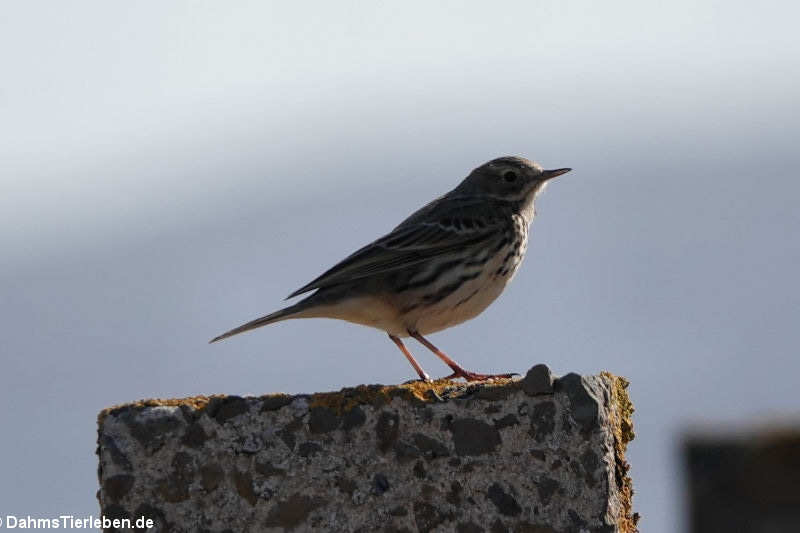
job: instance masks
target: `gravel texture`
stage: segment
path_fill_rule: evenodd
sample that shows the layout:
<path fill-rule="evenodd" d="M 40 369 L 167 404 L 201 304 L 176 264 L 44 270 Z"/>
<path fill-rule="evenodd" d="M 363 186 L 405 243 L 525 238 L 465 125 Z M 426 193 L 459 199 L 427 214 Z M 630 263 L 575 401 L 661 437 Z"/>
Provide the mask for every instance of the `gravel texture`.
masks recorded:
<path fill-rule="evenodd" d="M 397 386 L 365 385 L 330 393 L 252 397 L 219 396 L 166 400 L 148 400 L 106 409 L 99 415 L 98 448 L 101 510 L 107 517 L 152 517 L 156 531 L 195 532 L 318 531 L 596 532 L 637 531 L 631 508 L 632 487 L 623 451 L 633 436 L 626 380 L 612 375 L 554 377 L 545 365 L 536 365 L 523 378 L 482 384 L 441 381 L 430 384 L 416 382 Z"/>

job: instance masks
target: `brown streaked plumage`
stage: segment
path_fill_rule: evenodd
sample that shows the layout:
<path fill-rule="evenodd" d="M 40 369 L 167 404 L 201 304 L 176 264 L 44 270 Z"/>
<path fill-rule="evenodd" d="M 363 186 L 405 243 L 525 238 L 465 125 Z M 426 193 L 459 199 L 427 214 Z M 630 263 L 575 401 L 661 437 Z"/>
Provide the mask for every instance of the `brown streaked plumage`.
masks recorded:
<path fill-rule="evenodd" d="M 443 360 L 453 371 L 449 378 L 461 377 L 468 380 L 482 380 L 511 374 L 489 375 L 467 371 L 422 336 L 456 325 L 476 316 L 495 300 L 513 277 L 523 258 L 527 247 L 528 228 L 535 214 L 534 199 L 548 181 L 571 169 L 544 170 L 536 163 L 520 157 L 507 156 L 495 159 L 476 168 L 454 189 L 415 212 L 388 234 L 362 248 L 293 293 L 288 298 L 315 291 L 299 302 L 226 332 L 209 342 L 215 342 L 243 332 L 286 319 L 322 317 L 340 319 L 384 330 L 408 359 L 422 380 L 430 379 L 401 341 L 403 337 L 414 337 Z"/>

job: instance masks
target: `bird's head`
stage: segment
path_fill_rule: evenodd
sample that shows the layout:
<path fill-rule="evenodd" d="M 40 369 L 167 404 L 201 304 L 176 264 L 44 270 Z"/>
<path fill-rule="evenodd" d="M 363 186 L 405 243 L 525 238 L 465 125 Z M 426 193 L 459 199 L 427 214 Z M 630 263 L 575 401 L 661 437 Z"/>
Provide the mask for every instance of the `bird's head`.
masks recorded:
<path fill-rule="evenodd" d="M 529 203 L 544 187 L 549 180 L 570 171 L 570 167 L 551 170 L 545 170 L 537 163 L 521 157 L 513 156 L 505 156 L 490 161 L 474 169 L 458 188 L 462 192 L 470 194 L 479 194 L 504 200 L 516 202 Z"/>

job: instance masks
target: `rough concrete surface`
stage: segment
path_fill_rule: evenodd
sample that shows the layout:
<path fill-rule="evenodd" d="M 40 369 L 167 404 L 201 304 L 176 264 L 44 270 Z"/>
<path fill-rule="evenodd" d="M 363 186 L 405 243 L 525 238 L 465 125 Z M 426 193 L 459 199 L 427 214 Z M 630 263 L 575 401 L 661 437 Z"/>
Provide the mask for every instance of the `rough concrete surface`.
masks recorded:
<path fill-rule="evenodd" d="M 100 489 L 97 496 L 106 517 L 150 517 L 156 522 L 153 531 L 199 532 L 334 531 L 580 532 L 637 531 L 631 508 L 632 488 L 623 451 L 633 437 L 631 421 L 632 407 L 625 390 L 627 381 L 607 373 L 587 377 L 571 374 L 555 379 L 545 365 L 534 366 L 524 378 L 480 384 L 439 381 L 432 384 L 417 382 L 396 386 L 364 385 L 332 393 L 251 397 L 223 396 L 143 401 L 104 410 L 99 416 L 98 448 Z"/>

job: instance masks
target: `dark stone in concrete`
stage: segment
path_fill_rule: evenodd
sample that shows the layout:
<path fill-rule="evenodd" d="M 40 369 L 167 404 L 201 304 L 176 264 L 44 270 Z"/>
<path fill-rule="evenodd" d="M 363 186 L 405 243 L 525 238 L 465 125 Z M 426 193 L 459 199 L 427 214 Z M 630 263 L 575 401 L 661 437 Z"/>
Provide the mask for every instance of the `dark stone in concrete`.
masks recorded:
<path fill-rule="evenodd" d="M 302 423 L 300 419 L 294 419 L 281 430 L 276 433 L 281 439 L 290 451 L 294 450 L 296 442 L 295 432 L 299 430 L 302 426 Z"/>
<path fill-rule="evenodd" d="M 183 444 L 193 448 L 199 448 L 208 440 L 209 436 L 205 432 L 199 423 L 196 422 L 188 426 L 182 440 Z"/>
<path fill-rule="evenodd" d="M 383 528 L 383 533 L 414 533 L 412 530 L 406 527 L 398 527 L 393 524 L 389 524 Z M 359 531 L 356 533 L 369 533 L 369 531 Z"/>
<path fill-rule="evenodd" d="M 177 475 L 186 480 L 191 481 L 195 473 L 194 458 L 193 456 L 186 452 L 181 451 L 175 454 L 172 463 L 172 465 Z"/>
<path fill-rule="evenodd" d="M 514 529 L 515 533 L 561 533 L 549 527 L 524 521 L 514 524 Z M 581 533 L 585 531 L 588 533 L 602 533 L 594 529 L 589 532 L 588 530 L 575 530 Z"/>
<path fill-rule="evenodd" d="M 108 435 L 104 435 L 99 438 L 102 447 L 108 450 L 114 464 L 127 471 L 132 470 L 132 465 L 125 455 L 121 452 L 114 439 Z"/>
<path fill-rule="evenodd" d="M 537 491 L 544 506 L 548 506 L 554 494 L 559 488 L 559 483 L 555 480 L 546 476 L 537 483 L 536 482 Z"/>
<path fill-rule="evenodd" d="M 357 488 L 357 484 L 352 480 L 348 478 L 343 476 L 339 476 L 336 480 L 336 485 L 339 490 L 351 496 Z"/>
<path fill-rule="evenodd" d="M 297 453 L 301 456 L 306 458 L 322 452 L 323 448 L 320 444 L 312 441 L 307 441 L 299 445 Z"/>
<path fill-rule="evenodd" d="M 594 475 L 600 465 L 600 459 L 594 451 L 587 448 L 580 458 L 580 462 L 583 470 L 584 478 L 588 487 L 592 488 L 595 486 L 596 482 Z"/>
<path fill-rule="evenodd" d="M 452 424 L 454 420 L 454 416 L 451 414 L 446 414 L 441 418 L 440 423 L 440 430 L 445 431 L 450 431 Z"/>
<path fill-rule="evenodd" d="M 484 529 L 475 523 L 470 521 L 471 522 L 460 522 L 456 527 L 456 533 L 484 533 Z"/>
<path fill-rule="evenodd" d="M 501 514 L 508 516 L 516 516 L 520 514 L 522 510 L 516 500 L 501 487 L 502 486 L 495 481 L 489 488 L 487 493 L 488 497 L 496 507 Z"/>
<path fill-rule="evenodd" d="M 341 420 L 332 410 L 325 407 L 314 407 L 310 409 L 309 426 L 309 430 L 313 433 L 317 434 L 322 433 L 327 433 L 338 428 L 341 422 Z"/>
<path fill-rule="evenodd" d="M 446 516 L 440 513 L 436 506 L 422 500 L 418 500 L 413 503 L 413 508 L 415 523 L 419 531 L 430 531 L 445 522 Z"/>
<path fill-rule="evenodd" d="M 394 447 L 394 451 L 398 459 L 401 463 L 405 463 L 416 458 L 420 457 L 421 453 L 419 449 L 415 446 L 406 442 L 402 441 L 398 441 Z"/>
<path fill-rule="evenodd" d="M 230 396 L 223 398 L 213 398 L 209 403 L 207 410 L 208 414 L 220 424 L 223 424 L 232 418 L 238 416 L 247 412 L 249 408 L 249 404 L 244 398 L 237 396 Z"/>
<path fill-rule="evenodd" d="M 106 478 L 103 487 L 106 493 L 112 501 L 119 501 L 129 492 L 133 485 L 135 480 L 133 476 L 126 474 L 122 474 Z"/>
<path fill-rule="evenodd" d="M 261 460 L 255 462 L 255 471 L 259 474 L 266 477 L 275 476 L 284 476 L 288 473 L 285 469 L 279 468 L 274 466 L 271 461 L 267 460 L 259 461 Z"/>
<path fill-rule="evenodd" d="M 253 481 L 251 473 L 235 470 L 232 474 L 232 478 L 238 494 L 242 498 L 252 506 L 256 504 L 257 498 L 253 486 Z"/>
<path fill-rule="evenodd" d="M 501 442 L 500 434 L 497 429 L 485 422 L 472 418 L 461 418 L 453 421 L 451 428 L 456 454 L 461 455 L 473 456 L 491 453 Z"/>
<path fill-rule="evenodd" d="M 166 501 L 172 503 L 182 502 L 189 498 L 189 486 L 193 482 L 195 474 L 194 462 L 192 457 L 187 452 L 178 452 L 173 458 L 171 465 L 173 470 L 167 477 L 162 479 L 158 486 L 158 491 L 161 497 Z"/>
<path fill-rule="evenodd" d="M 277 394 L 273 395 L 262 397 L 262 405 L 261 410 L 262 412 L 269 411 L 274 411 L 279 409 L 289 404 L 293 399 L 291 395 Z"/>
<path fill-rule="evenodd" d="M 554 390 L 553 386 L 554 378 L 553 374 L 547 366 L 543 364 L 537 364 L 531 368 L 521 382 L 522 389 L 528 396 L 532 396 L 548 394 L 552 394 Z"/>
<path fill-rule="evenodd" d="M 375 428 L 378 443 L 378 447 L 383 453 L 391 448 L 397 439 L 400 431 L 399 424 L 399 418 L 398 414 L 385 411 L 381 413 Z"/>
<path fill-rule="evenodd" d="M 552 434 L 555 428 L 555 421 L 556 407 L 553 402 L 547 401 L 535 404 L 531 412 L 530 417 L 531 424 L 530 429 L 530 434 L 535 438 L 536 442 L 541 443 L 546 438 Z"/>
<path fill-rule="evenodd" d="M 509 533 L 509 530 L 503 522 L 498 518 L 493 522 L 491 529 L 491 533 Z"/>
<path fill-rule="evenodd" d="M 398 506 L 388 511 L 390 512 L 388 513 L 392 516 L 400 517 L 408 515 L 408 511 L 406 507 L 402 506 Z"/>
<path fill-rule="evenodd" d="M 414 466 L 413 468 L 413 472 L 416 477 L 420 479 L 424 479 L 426 476 L 426 471 L 422 462 L 421 461 L 417 461 Z"/>
<path fill-rule="evenodd" d="M 570 519 L 577 529 L 583 529 L 585 530 L 587 526 L 587 522 L 580 517 L 574 510 L 570 509 L 568 512 Z"/>
<path fill-rule="evenodd" d="M 118 519 L 129 519 L 131 518 L 128 512 L 122 507 L 116 504 L 111 504 L 103 508 L 103 515 L 111 520 Z"/>
<path fill-rule="evenodd" d="M 452 481 L 450 489 L 446 496 L 446 500 L 450 503 L 454 505 L 459 505 L 462 500 L 463 486 L 457 481 Z"/>
<path fill-rule="evenodd" d="M 556 383 L 557 390 L 561 390 L 565 391 L 570 401 L 572 418 L 581 426 L 584 431 L 589 431 L 596 426 L 599 412 L 599 406 L 598 399 L 585 380 L 579 375 L 574 373 L 570 373 L 559 379 Z"/>
<path fill-rule="evenodd" d="M 591 449 L 587 448 L 581 456 L 581 463 L 583 467 L 587 471 L 592 472 L 596 470 L 600 465 L 600 459 L 595 452 Z"/>
<path fill-rule="evenodd" d="M 224 472 L 220 465 L 216 463 L 210 463 L 200 468 L 200 477 L 202 486 L 206 491 L 211 492 L 217 488 L 224 479 Z"/>
<path fill-rule="evenodd" d="M 503 417 L 494 421 L 495 428 L 499 430 L 504 428 L 509 427 L 516 425 L 520 423 L 518 418 L 513 413 L 509 413 Z"/>
<path fill-rule="evenodd" d="M 500 413 L 502 409 L 501 405 L 495 404 L 490 404 L 484 408 L 483 412 L 488 415 Z"/>
<path fill-rule="evenodd" d="M 373 478 L 373 483 L 374 489 L 377 494 L 382 494 L 390 489 L 390 484 L 387 478 L 384 474 L 380 473 L 376 473 Z"/>
<path fill-rule="evenodd" d="M 184 501 L 189 498 L 188 486 L 185 484 L 180 484 L 172 477 L 166 477 L 157 485 L 157 493 L 164 502 L 172 503 L 176 503 Z"/>
<path fill-rule="evenodd" d="M 129 426 L 131 434 L 139 443 L 146 447 L 147 451 L 152 454 L 160 448 L 167 440 L 171 439 L 173 433 L 183 429 L 185 422 L 182 416 L 178 416 L 173 412 L 168 411 L 155 413 L 151 416 L 143 420 L 138 415 L 136 408 L 125 409 L 125 411 L 120 418 Z"/>
<path fill-rule="evenodd" d="M 415 433 L 412 438 L 417 449 L 428 459 L 434 459 L 442 457 L 446 457 L 450 455 L 450 451 L 444 444 L 437 440 L 420 433 Z"/>
<path fill-rule="evenodd" d="M 348 411 L 342 418 L 342 428 L 347 431 L 362 426 L 366 420 L 366 416 L 363 410 L 358 405 Z"/>
<path fill-rule="evenodd" d="M 293 493 L 287 500 L 276 503 L 269 513 L 265 521 L 265 526 L 270 527 L 282 527 L 290 530 L 303 523 L 311 512 L 323 506 L 325 502 L 319 498 L 308 496 L 298 493 Z"/>
<path fill-rule="evenodd" d="M 495 401 L 506 400 L 513 391 L 510 387 L 502 387 L 490 385 L 480 385 L 475 391 L 475 398 L 482 400 Z"/>

